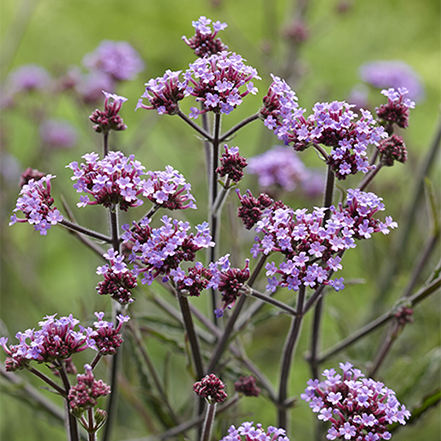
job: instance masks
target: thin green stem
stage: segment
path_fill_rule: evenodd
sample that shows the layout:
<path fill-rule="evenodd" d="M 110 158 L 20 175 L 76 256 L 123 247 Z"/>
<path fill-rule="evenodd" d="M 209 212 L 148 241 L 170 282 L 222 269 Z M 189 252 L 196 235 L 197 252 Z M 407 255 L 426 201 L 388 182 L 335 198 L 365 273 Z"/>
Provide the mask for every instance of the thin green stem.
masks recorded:
<path fill-rule="evenodd" d="M 303 306 L 305 295 L 305 286 L 301 284 L 297 298 L 297 316 L 293 317 L 288 335 L 283 349 L 281 363 L 280 378 L 278 400 L 279 405 L 278 414 L 278 426 L 287 429 L 288 421 L 288 410 L 285 405 L 287 397 L 288 384 L 290 372 L 296 345 L 299 337 L 303 318 Z"/>

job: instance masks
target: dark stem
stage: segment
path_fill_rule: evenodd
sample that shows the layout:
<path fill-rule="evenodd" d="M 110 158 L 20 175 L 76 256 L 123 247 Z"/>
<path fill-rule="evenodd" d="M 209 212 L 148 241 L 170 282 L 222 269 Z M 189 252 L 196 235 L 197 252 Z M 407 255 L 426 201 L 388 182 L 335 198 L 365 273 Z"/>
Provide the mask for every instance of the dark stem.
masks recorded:
<path fill-rule="evenodd" d="M 96 432 L 94 429 L 94 419 L 93 408 L 89 408 L 88 411 L 88 428 L 89 426 L 88 435 L 88 441 L 96 441 Z"/>
<path fill-rule="evenodd" d="M 230 137 L 239 130 L 248 124 L 258 119 L 259 119 L 259 113 L 250 116 L 239 123 L 225 133 L 220 136 L 219 141 L 219 142 L 223 142 L 228 140 L 229 136 Z"/>
<path fill-rule="evenodd" d="M 312 376 L 312 378 L 319 378 L 318 370 L 317 355 L 319 343 L 320 335 L 321 320 L 322 316 L 324 299 L 323 296 L 318 299 L 314 312 L 314 315 L 312 327 L 311 350 L 309 358 L 309 362 Z"/>
<path fill-rule="evenodd" d="M 70 385 L 65 366 L 63 360 L 56 364 L 59 368 L 58 371 L 66 392 L 66 395 L 64 401 L 65 403 L 66 421 L 68 437 L 68 441 L 79 441 L 79 436 L 77 420 L 75 416 L 70 413 L 70 406 L 69 401 L 67 397 L 70 389 Z"/>
<path fill-rule="evenodd" d="M 209 135 L 208 131 L 207 131 L 202 128 L 189 118 L 180 110 L 179 110 L 177 114 L 181 119 L 182 119 L 188 124 L 203 137 L 203 138 L 211 143 L 213 142 L 213 138 Z"/>
<path fill-rule="evenodd" d="M 287 397 L 288 382 L 295 348 L 299 338 L 301 326 L 303 318 L 303 306 L 305 295 L 305 286 L 301 284 L 297 298 L 297 316 L 292 319 L 291 325 L 283 350 L 281 363 L 280 378 L 278 402 L 280 406 L 278 410 L 278 421 L 279 427 L 285 428 L 287 431 L 288 419 L 288 410 L 285 405 L 285 401 Z"/>
<path fill-rule="evenodd" d="M 64 227 L 77 233 L 80 233 L 107 243 L 111 243 L 112 241 L 113 240 L 109 237 L 99 233 L 92 230 L 87 229 L 77 224 L 67 220 L 68 219 L 64 219 L 59 222 L 59 224 L 64 226 Z"/>
<path fill-rule="evenodd" d="M 102 357 L 103 356 L 99 353 L 97 353 L 97 354 L 94 358 L 90 365 L 93 371 L 94 367 L 95 368 Z"/>
<path fill-rule="evenodd" d="M 66 397 L 69 391 L 67 388 L 67 391 L 60 386 L 51 379 L 41 372 L 33 367 L 29 367 L 28 370 L 35 375 L 41 379 L 60 394 L 62 397 Z"/>
<path fill-rule="evenodd" d="M 297 310 L 292 307 L 282 302 L 264 294 L 251 288 L 250 287 L 251 291 L 249 295 L 281 309 L 291 315 L 296 316 L 297 314 Z"/>
<path fill-rule="evenodd" d="M 372 366 L 368 372 L 367 377 L 374 378 L 377 372 L 390 350 L 393 344 L 396 339 L 399 325 L 397 321 L 395 321 L 390 328 L 387 336 L 376 356 Z"/>
<path fill-rule="evenodd" d="M 218 403 L 207 403 L 207 409 L 205 418 L 201 437 L 201 441 L 210 441 L 212 428 L 216 411 L 216 404 Z"/>
<path fill-rule="evenodd" d="M 379 317 L 357 331 L 350 336 L 335 345 L 322 354 L 317 359 L 317 363 L 321 363 L 358 341 L 360 339 L 366 336 L 395 317 L 397 307 L 395 306 L 389 311 Z M 439 275 L 438 277 L 425 286 L 424 286 L 405 302 L 413 306 L 417 304 L 439 289 L 441 285 L 441 278 Z"/>
<path fill-rule="evenodd" d="M 176 295 L 178 300 L 182 315 L 184 325 L 187 336 L 189 340 L 190 346 L 195 367 L 196 371 L 196 375 L 198 379 L 203 378 L 204 372 L 200 350 L 199 346 L 199 342 L 196 334 L 192 317 L 190 310 L 188 301 L 187 297 L 183 296 L 181 293 L 177 292 Z"/>

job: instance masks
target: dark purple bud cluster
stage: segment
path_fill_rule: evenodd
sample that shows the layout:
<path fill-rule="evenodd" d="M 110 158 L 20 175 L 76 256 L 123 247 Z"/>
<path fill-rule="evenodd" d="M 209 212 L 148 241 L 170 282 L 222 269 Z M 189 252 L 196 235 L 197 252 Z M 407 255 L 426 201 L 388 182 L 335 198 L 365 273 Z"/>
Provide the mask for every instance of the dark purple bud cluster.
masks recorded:
<path fill-rule="evenodd" d="M 383 383 L 364 378 L 364 374 L 349 363 L 339 363 L 344 375 L 337 374 L 334 369 L 325 369 L 322 375 L 327 379 L 320 383 L 318 379 L 308 381 L 308 386 L 301 398 L 309 403 L 313 412 L 318 413 L 317 418 L 322 421 L 329 421 L 331 425 L 326 438 L 330 440 L 338 439 L 368 441 L 389 440 L 392 435 L 387 430 L 387 425 L 398 422 L 404 425 L 410 416 L 410 412 L 396 399 L 394 391 L 385 387 Z"/>
<path fill-rule="evenodd" d="M 85 374 L 77 374 L 77 383 L 75 386 L 71 386 L 68 397 L 71 413 L 80 419 L 85 410 L 93 408 L 97 405 L 97 398 L 109 395 L 111 391 L 109 386 L 101 380 L 96 380 L 94 376 L 90 365 L 87 364 L 84 366 L 85 370 Z"/>
<path fill-rule="evenodd" d="M 234 383 L 235 390 L 240 393 L 242 393 L 246 396 L 252 397 L 250 396 L 258 397 L 261 391 L 260 388 L 257 387 L 256 382 L 256 378 L 252 375 L 244 377 L 240 377 L 238 381 Z"/>
<path fill-rule="evenodd" d="M 19 185 L 21 189 L 25 184 L 28 184 L 30 180 L 38 181 L 39 180 L 45 176 L 45 174 L 37 170 L 30 167 L 28 167 L 21 175 Z"/>
<path fill-rule="evenodd" d="M 225 384 L 218 378 L 213 374 L 209 374 L 193 385 L 193 391 L 198 395 L 206 399 L 210 404 L 215 403 L 220 403 L 224 401 L 227 397 L 227 395 L 223 389 L 225 389 Z"/>
<path fill-rule="evenodd" d="M 37 181 L 33 179 L 29 180 L 28 183 L 23 185 L 12 216 L 11 215 L 9 226 L 18 223 L 27 223 L 34 225 L 34 229 L 42 235 L 46 235 L 48 230 L 54 225 L 63 220 L 63 217 L 56 207 L 52 207 L 54 200 L 51 195 L 51 179 L 55 177 L 49 174 L 38 179 Z M 15 212 L 20 211 L 25 215 L 25 218 L 17 218 Z"/>
<path fill-rule="evenodd" d="M 377 147 L 380 153 L 380 161 L 382 165 L 388 166 L 392 166 L 395 161 L 405 163 L 407 159 L 407 154 L 406 147 L 403 140 L 400 136 L 394 134 L 389 137 L 381 141 Z"/>
<path fill-rule="evenodd" d="M 250 190 L 247 190 L 247 194 L 241 196 L 239 189 L 236 189 L 236 192 L 239 198 L 241 206 L 238 209 L 238 216 L 242 221 L 247 229 L 251 229 L 261 218 L 264 210 L 272 205 L 274 201 L 265 193 L 261 193 L 257 199 L 252 194 Z"/>
<path fill-rule="evenodd" d="M 409 93 L 407 89 L 398 87 L 397 91 L 393 88 L 383 90 L 380 92 L 388 98 L 388 103 L 377 108 L 376 111 L 378 118 L 388 124 L 395 124 L 402 128 L 406 128 L 408 125 L 409 113 L 409 109 L 415 107 L 415 103 L 409 99 L 404 97 Z"/>
<path fill-rule="evenodd" d="M 413 309 L 406 307 L 400 307 L 395 314 L 395 317 L 400 325 L 403 326 L 408 323 L 412 323 L 414 321 L 413 314 Z"/>
<path fill-rule="evenodd" d="M 126 130 L 127 128 L 119 114 L 118 114 L 124 102 L 127 101 L 127 98 L 103 91 L 105 96 L 104 107 L 104 111 L 96 109 L 89 118 L 91 122 L 95 123 L 94 130 L 99 133 L 102 132 L 106 133 L 111 130 L 118 131 Z M 114 101 L 109 102 L 110 98 Z"/>
<path fill-rule="evenodd" d="M 246 159 L 240 156 L 238 147 L 232 147 L 230 148 L 226 145 L 224 145 L 225 151 L 220 159 L 221 165 L 216 169 L 216 173 L 223 177 L 227 175 L 229 179 L 236 183 L 242 179 L 244 174 L 242 170 L 248 165 Z"/>
<path fill-rule="evenodd" d="M 207 222 L 196 226 L 197 234 L 189 233 L 190 227 L 189 223 L 172 219 L 164 215 L 161 220 L 163 224 L 160 228 L 154 228 L 150 227 L 150 219 L 146 217 L 139 223 L 133 222 L 133 229 L 127 223 L 122 227 L 126 232 L 123 236 L 124 242 L 133 242 L 132 251 L 130 258 L 130 262 L 139 262 L 143 268 L 136 267 L 136 271 L 140 274 L 145 274 L 142 283 L 151 284 L 155 278 L 162 274 L 164 282 L 168 281 L 171 270 L 177 269 L 182 261 L 194 261 L 196 251 L 205 248 L 215 246 L 209 233 L 209 226 Z"/>
<path fill-rule="evenodd" d="M 216 37 L 220 30 L 224 30 L 228 24 L 217 21 L 212 24 L 214 31 L 210 28 L 211 19 L 206 18 L 205 16 L 201 16 L 198 21 L 193 21 L 192 24 L 196 30 L 195 35 L 188 39 L 184 35 L 182 38 L 189 47 L 194 50 L 195 55 L 201 58 L 205 56 L 219 53 L 228 49 L 228 47 L 222 43 L 221 39 Z"/>
<path fill-rule="evenodd" d="M 90 346 L 98 351 L 102 356 L 113 355 L 117 352 L 117 348 L 121 345 L 123 341 L 121 333 L 122 324 L 129 321 L 130 317 L 119 314 L 117 315 L 118 325 L 116 326 L 111 322 L 103 321 L 104 312 L 95 312 L 95 316 L 99 319 L 94 324 L 95 331 L 89 332 Z"/>
<path fill-rule="evenodd" d="M 124 261 L 124 257 L 112 249 L 109 249 L 107 253 L 103 255 L 111 263 L 97 268 L 96 274 L 103 275 L 105 281 L 101 281 L 96 288 L 99 295 L 109 295 L 116 301 L 123 305 L 132 303 L 134 300 L 131 296 L 131 290 L 137 286 L 137 278 L 135 274 L 128 269 Z"/>
<path fill-rule="evenodd" d="M 187 269 L 187 273 L 179 267 L 170 271 L 170 275 L 175 283 L 178 290 L 182 293 L 192 296 L 198 297 L 202 291 L 208 287 L 209 283 L 213 276 L 212 271 L 204 267 L 201 262 L 196 262 L 195 266 Z"/>

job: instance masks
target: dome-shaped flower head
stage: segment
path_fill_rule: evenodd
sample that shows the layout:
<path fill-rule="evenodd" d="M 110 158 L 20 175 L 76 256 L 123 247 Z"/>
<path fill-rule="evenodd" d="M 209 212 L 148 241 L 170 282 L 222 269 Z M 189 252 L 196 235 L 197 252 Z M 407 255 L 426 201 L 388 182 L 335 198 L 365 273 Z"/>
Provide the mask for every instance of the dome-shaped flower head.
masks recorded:
<path fill-rule="evenodd" d="M 236 189 L 236 194 L 238 195 L 241 206 L 238 209 L 238 217 L 242 219 L 242 221 L 247 229 L 250 229 L 260 220 L 264 210 L 272 205 L 274 201 L 265 193 L 261 193 L 257 199 L 252 194 L 250 190 L 247 190 L 247 194 L 241 195 L 239 189 Z"/>
<path fill-rule="evenodd" d="M 119 205 L 121 210 L 127 211 L 129 207 L 135 207 L 140 205 L 144 202 L 137 197 L 142 191 L 140 187 L 141 177 L 144 173 L 144 168 L 135 158 L 133 154 L 126 158 L 122 152 L 111 151 L 100 161 L 98 154 L 93 152 L 83 156 L 85 163 L 78 164 L 76 161 L 66 166 L 72 170 L 75 175 L 70 179 L 78 181 L 73 185 L 78 193 L 85 193 L 86 195 L 80 197 L 80 201 L 77 205 L 80 207 L 99 204 L 109 208 Z"/>
<path fill-rule="evenodd" d="M 201 57 L 214 54 L 227 50 L 227 46 L 223 44 L 220 38 L 216 38 L 219 31 L 224 30 L 228 25 L 219 21 L 212 23 L 211 19 L 201 16 L 198 21 L 193 21 L 192 24 L 195 29 L 195 35 L 188 39 L 184 35 L 182 38 L 185 43 L 192 49 L 193 49 L 196 56 Z M 213 25 L 213 31 L 211 28 Z"/>
<path fill-rule="evenodd" d="M 181 71 L 172 72 L 174 71 L 167 70 L 164 76 L 149 80 L 149 82 L 145 83 L 146 89 L 135 109 L 141 108 L 148 109 L 156 109 L 159 114 L 164 114 L 175 115 L 179 110 L 179 103 L 185 96 L 184 91 L 187 85 L 187 81 L 181 82 L 179 78 Z M 149 99 L 150 105 L 143 104 L 143 98 Z"/>
<path fill-rule="evenodd" d="M 68 396 L 69 404 L 71 412 L 77 417 L 80 418 L 85 410 L 93 408 L 97 405 L 97 398 L 109 395 L 111 391 L 109 386 L 101 380 L 96 380 L 94 376 L 90 365 L 84 365 L 85 373 L 77 375 L 77 384 L 70 388 Z"/>
<path fill-rule="evenodd" d="M 193 385 L 193 389 L 195 393 L 201 397 L 205 398 L 209 403 L 220 403 L 224 401 L 228 397 L 224 390 L 226 385 L 217 377 L 213 374 L 209 374 Z"/>
<path fill-rule="evenodd" d="M 0 343 L 8 356 L 5 363 L 6 371 L 14 371 L 28 366 L 31 361 L 35 361 L 39 363 L 50 363 L 63 360 L 70 358 L 72 354 L 80 352 L 91 347 L 87 332 L 84 328 L 80 327 L 80 331 L 74 329 L 80 322 L 71 315 L 56 319 L 56 314 L 52 316 L 46 316 L 43 321 L 39 322 L 40 330 L 29 329 L 24 332 L 17 332 L 16 337 L 19 341 L 19 345 L 6 346 L 7 339 L 3 337 L 0 341 Z"/>
<path fill-rule="evenodd" d="M 424 87 L 415 71 L 406 63 L 400 60 L 379 60 L 365 63 L 359 67 L 359 72 L 360 78 L 365 82 L 379 89 L 390 88 L 406 88 L 409 92 L 409 98 L 419 102 L 424 96 Z"/>
<path fill-rule="evenodd" d="M 244 174 L 242 170 L 247 166 L 247 162 L 245 158 L 240 156 L 238 147 L 229 147 L 226 145 L 224 145 L 225 151 L 220 159 L 221 165 L 216 169 L 216 173 L 223 177 L 227 175 L 230 180 L 236 183 L 242 179 Z"/>
<path fill-rule="evenodd" d="M 378 150 L 380 153 L 380 163 L 386 166 L 392 166 L 395 161 L 405 163 L 407 159 L 407 153 L 405 145 L 403 139 L 399 136 L 394 134 L 389 137 L 381 141 L 378 146 Z"/>
<path fill-rule="evenodd" d="M 217 54 L 198 59 L 190 65 L 184 75 L 187 85 L 185 89 L 186 96 L 193 96 L 204 105 L 204 109 L 197 114 L 195 108 L 190 116 L 195 117 L 199 114 L 209 111 L 213 111 L 219 113 L 228 114 L 242 103 L 244 97 L 250 93 L 255 94 L 258 92 L 251 79 L 260 79 L 255 68 L 246 65 L 244 59 L 237 54 L 224 51 Z"/>
<path fill-rule="evenodd" d="M 104 40 L 100 44 L 94 51 L 85 55 L 83 59 L 83 64 L 88 68 L 92 70 L 97 70 L 109 75 L 116 81 L 133 80 L 140 71 L 144 70 L 144 63 L 139 54 L 128 42 L 122 41 L 117 41 Z"/>
<path fill-rule="evenodd" d="M 273 426 L 269 426 L 266 430 L 263 429 L 262 424 L 258 423 L 255 427 L 253 422 L 244 422 L 237 428 L 233 425 L 231 425 L 226 436 L 219 441 L 289 441 L 289 439 L 286 435 L 286 431 L 281 428 L 277 428 Z"/>
<path fill-rule="evenodd" d="M 387 430 L 387 425 L 398 422 L 404 425 L 410 416 L 410 412 L 396 398 L 394 391 L 385 387 L 383 383 L 364 378 L 364 374 L 349 363 L 339 363 L 343 374 L 339 374 L 333 369 L 325 369 L 322 375 L 326 379 L 321 382 L 317 379 L 308 381 L 308 386 L 301 396 L 302 399 L 310 403 L 311 410 L 316 413 L 319 420 L 330 421 L 332 427 L 328 430 L 327 439 L 332 440 L 338 439 L 368 441 L 379 440 L 389 440 L 392 436 Z"/>
<path fill-rule="evenodd" d="M 258 397 L 261 391 L 260 388 L 257 387 L 256 382 L 256 378 L 252 375 L 244 377 L 240 377 L 239 380 L 234 383 L 235 390 L 240 393 L 242 393 L 246 396 L 253 396 Z"/>
<path fill-rule="evenodd" d="M 54 200 L 51 195 L 51 179 L 56 176 L 50 175 L 46 175 L 37 180 L 33 179 L 29 180 L 28 183 L 23 185 L 13 214 L 11 218 L 10 226 L 18 222 L 23 223 L 28 222 L 33 225 L 35 230 L 40 232 L 41 235 L 46 235 L 51 226 L 63 221 L 63 217 L 56 207 L 52 207 Z M 17 218 L 15 212 L 21 211 L 25 216 L 25 218 Z"/>
<path fill-rule="evenodd" d="M 196 262 L 194 266 L 189 268 L 185 271 L 179 267 L 170 271 L 170 274 L 179 292 L 189 296 L 198 297 L 202 291 L 208 288 L 210 280 L 212 279 L 213 275 L 212 271 L 204 267 L 201 262 Z"/>

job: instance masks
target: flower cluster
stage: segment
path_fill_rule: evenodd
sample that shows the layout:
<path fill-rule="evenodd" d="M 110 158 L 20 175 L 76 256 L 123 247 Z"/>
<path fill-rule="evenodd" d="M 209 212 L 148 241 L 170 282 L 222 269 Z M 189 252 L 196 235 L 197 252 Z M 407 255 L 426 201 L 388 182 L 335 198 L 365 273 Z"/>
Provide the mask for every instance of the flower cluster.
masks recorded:
<path fill-rule="evenodd" d="M 34 64 L 30 64 L 24 65 L 18 67 L 9 74 L 7 80 L 8 90 L 13 93 L 28 92 L 42 89 L 48 86 L 50 82 L 50 75 L 44 67 Z"/>
<path fill-rule="evenodd" d="M 266 189 L 275 186 L 279 187 L 286 191 L 293 191 L 299 186 L 302 188 L 303 192 L 310 196 L 321 194 L 324 187 L 324 177 L 323 173 L 313 170 L 307 168 L 293 149 L 281 146 L 275 146 L 262 154 L 252 157 L 248 159 L 249 165 L 247 169 L 249 173 L 257 175 L 259 186 Z"/>
<path fill-rule="evenodd" d="M 131 304 L 134 300 L 131 296 L 131 290 L 137 286 L 136 277 L 127 267 L 124 261 L 124 257 L 118 254 L 118 252 L 110 249 L 103 256 L 108 259 L 110 264 L 98 267 L 96 273 L 103 276 L 104 280 L 100 282 L 96 288 L 99 295 L 109 295 L 121 304 Z"/>
<path fill-rule="evenodd" d="M 44 177 L 46 175 L 36 169 L 33 169 L 29 166 L 26 170 L 21 173 L 20 178 L 19 185 L 21 189 L 25 184 L 28 184 L 30 180 L 34 180 L 37 181 Z"/>
<path fill-rule="evenodd" d="M 407 88 L 399 88 L 396 90 L 391 88 L 380 92 L 388 98 L 388 103 L 377 108 L 376 109 L 376 113 L 379 118 L 386 123 L 391 124 L 395 124 L 402 128 L 406 128 L 408 125 L 409 113 L 409 109 L 415 107 L 415 103 L 404 96 L 408 94 Z"/>
<path fill-rule="evenodd" d="M 246 159 L 240 156 L 238 147 L 230 147 L 230 148 L 226 145 L 224 145 L 225 151 L 220 159 L 221 165 L 216 169 L 216 173 L 223 177 L 227 175 L 229 179 L 236 183 L 240 181 L 243 177 L 243 170 L 247 165 Z"/>
<path fill-rule="evenodd" d="M 90 205 L 102 204 L 106 207 L 113 207 L 119 204 L 121 210 L 126 211 L 130 207 L 135 207 L 140 205 L 144 202 L 137 197 L 142 191 L 140 185 L 144 167 L 131 154 L 127 159 L 122 152 L 117 152 L 111 151 L 100 161 L 98 154 L 92 152 L 81 157 L 87 162 L 80 165 L 76 161 L 66 166 L 71 169 L 74 173 L 72 180 L 77 180 L 73 187 L 80 193 L 83 192 L 87 194 L 80 197 L 80 202 L 76 205 L 83 207 Z"/>
<path fill-rule="evenodd" d="M 244 284 L 250 278 L 249 261 L 247 258 L 244 269 L 232 268 L 229 259 L 229 253 L 219 259 L 217 262 L 210 264 L 210 268 L 213 276 L 208 287 L 219 290 L 221 292 L 223 305 L 222 309 L 215 309 L 215 314 L 218 318 L 222 317 L 226 308 L 231 309 L 234 305 L 236 300 L 241 294 L 244 288 Z"/>
<path fill-rule="evenodd" d="M 150 109 L 156 109 L 159 114 L 166 114 L 173 115 L 177 113 L 179 109 L 178 102 L 182 100 L 185 96 L 184 91 L 187 83 L 179 81 L 180 71 L 172 72 L 174 71 L 167 70 L 163 77 L 152 79 L 145 83 L 146 89 L 144 93 L 139 100 L 135 110 L 139 108 Z M 143 102 L 143 98 L 149 99 L 150 106 L 144 105 Z"/>
<path fill-rule="evenodd" d="M 102 91 L 105 96 L 104 107 L 104 112 L 96 109 L 89 118 L 91 122 L 95 123 L 94 130 L 99 133 L 102 132 L 106 133 L 111 130 L 120 131 L 125 130 L 127 127 L 118 113 L 121 109 L 122 105 L 127 99 L 127 98 L 106 92 Z M 109 101 L 111 99 L 114 101 Z"/>
<path fill-rule="evenodd" d="M 63 221 L 63 217 L 56 207 L 52 207 L 54 200 L 51 195 L 51 179 L 56 177 L 50 174 L 37 179 L 39 180 L 32 179 L 23 185 L 12 216 L 9 225 L 11 226 L 17 222 L 21 223 L 28 222 L 33 225 L 35 230 L 40 232 L 41 235 L 46 235 L 51 226 Z M 25 219 L 17 218 L 15 212 L 20 211 L 25 215 Z"/>
<path fill-rule="evenodd" d="M 395 161 L 405 163 L 407 159 L 407 153 L 405 145 L 403 139 L 394 134 L 389 137 L 381 141 L 378 146 L 378 150 L 380 153 L 380 161 L 383 165 L 388 166 L 392 166 Z"/>
<path fill-rule="evenodd" d="M 90 365 L 84 365 L 85 370 L 85 374 L 77 374 L 77 384 L 71 387 L 69 391 L 68 398 L 71 412 L 77 417 L 80 418 L 85 410 L 96 407 L 97 402 L 97 398 L 109 395 L 111 391 L 109 386 L 101 380 L 96 380 L 94 376 Z"/>
<path fill-rule="evenodd" d="M 193 391 L 198 395 L 206 399 L 210 403 L 220 403 L 224 401 L 227 397 L 227 395 L 223 389 L 225 389 L 225 384 L 218 378 L 213 374 L 209 374 L 193 385 Z"/>
<path fill-rule="evenodd" d="M 282 428 L 277 428 L 270 425 L 265 431 L 260 423 L 256 424 L 256 427 L 253 426 L 254 422 L 244 422 L 236 429 L 235 425 L 230 426 L 227 436 L 224 437 L 219 441 L 289 441 L 289 439 L 286 435 L 286 431 Z"/>
<path fill-rule="evenodd" d="M 196 262 L 194 266 L 187 269 L 187 273 L 179 267 L 170 271 L 170 275 L 175 283 L 177 288 L 181 293 L 198 297 L 203 290 L 208 288 L 213 275 L 212 271 L 204 267 L 201 262 Z"/>
<path fill-rule="evenodd" d="M 356 114 L 351 110 L 352 106 L 345 102 L 334 101 L 330 103 L 316 103 L 313 108 L 313 113 L 307 118 L 303 117 L 304 109 L 299 108 L 295 94 L 284 81 L 277 77 L 273 76 L 273 82 L 264 100 L 264 106 L 260 113 L 267 127 L 273 131 L 284 142 L 293 146 L 296 151 L 302 151 L 310 146 L 320 144 L 333 148 L 327 157 L 328 163 L 338 179 L 343 180 L 349 175 L 359 172 L 367 173 L 371 168 L 367 159 L 367 146 L 372 145 L 377 145 L 381 139 L 387 137 L 387 134 L 382 126 L 378 126 L 369 111 L 361 110 L 362 115 L 358 120 Z"/>
<path fill-rule="evenodd" d="M 5 362 L 6 371 L 14 371 L 22 369 L 28 366 L 30 362 L 34 360 L 40 363 L 50 363 L 57 361 L 68 359 L 72 354 L 80 352 L 91 347 L 87 330 L 81 327 L 79 332 L 75 328 L 79 321 L 71 316 L 56 318 L 56 314 L 52 316 L 46 316 L 43 321 L 38 322 L 41 329 L 36 331 L 33 329 L 28 329 L 24 332 L 17 332 L 16 337 L 19 341 L 19 345 L 6 346 L 7 338 L 3 337 L 0 339 L 0 343 L 8 356 Z"/>
<path fill-rule="evenodd" d="M 196 118 L 200 114 L 210 111 L 218 113 L 228 114 L 242 103 L 244 97 L 250 93 L 255 95 L 258 91 L 251 80 L 254 79 L 260 79 L 255 68 L 246 65 L 243 58 L 238 54 L 222 51 L 220 53 L 197 59 L 194 63 L 190 64 L 184 76 L 186 82 L 185 93 L 186 96 L 193 96 L 204 105 L 204 109 L 200 112 L 196 107 L 191 109 L 190 117 Z"/>
<path fill-rule="evenodd" d="M 90 69 L 99 71 L 108 75 L 114 80 L 118 81 L 134 79 L 138 73 L 144 69 L 144 63 L 139 54 L 129 43 L 122 41 L 117 41 L 104 40 L 100 44 L 93 52 L 86 54 L 83 60 L 83 64 Z"/>
<path fill-rule="evenodd" d="M 192 24 L 196 30 L 195 35 L 188 39 L 184 35 L 182 38 L 185 43 L 192 49 L 193 49 L 196 56 L 201 57 L 214 54 L 227 50 L 229 48 L 222 43 L 221 39 L 216 37 L 220 30 L 224 30 L 228 25 L 219 21 L 212 23 L 213 31 L 210 26 L 211 19 L 201 16 L 198 21 L 193 21 Z"/>
<path fill-rule="evenodd" d="M 164 276 L 162 281 L 168 281 L 169 275 L 171 271 L 177 269 L 182 261 L 194 261 L 196 251 L 206 248 L 214 246 L 209 233 L 209 225 L 205 222 L 196 227 L 196 234 L 189 233 L 190 227 L 189 223 L 172 219 L 164 215 L 161 220 L 164 225 L 158 228 L 152 228 L 148 217 L 143 218 L 138 225 L 134 220 L 132 229 L 128 224 L 122 225 L 125 232 L 123 236 L 125 243 L 129 242 L 133 243 L 131 248 L 132 252 L 130 258 L 130 262 L 140 262 L 144 267 L 135 269 L 140 273 L 145 273 L 141 283 L 151 284 L 155 277 L 160 275 Z"/>
<path fill-rule="evenodd" d="M 327 379 L 320 383 L 318 379 L 308 381 L 308 386 L 301 396 L 303 400 L 308 401 L 313 412 L 318 413 L 319 420 L 331 422 L 331 427 L 328 431 L 327 439 L 331 440 L 338 439 L 368 441 L 389 440 L 392 436 L 387 430 L 387 424 L 398 422 L 404 425 L 410 416 L 410 412 L 396 398 L 394 391 L 385 387 L 383 383 L 364 378 L 364 374 L 349 363 L 339 363 L 344 375 L 339 374 L 333 369 L 325 369 L 322 375 Z"/>
<path fill-rule="evenodd" d="M 326 208 L 320 208 L 316 207 L 312 213 L 307 213 L 306 209 L 293 210 L 288 207 L 280 207 L 276 204 L 265 212 L 254 228 L 256 232 L 263 233 L 263 237 L 255 237 L 256 242 L 251 250 L 255 258 L 261 253 L 268 255 L 272 252 L 280 252 L 285 256 L 284 261 L 277 267 L 274 262 L 266 264 L 268 280 L 267 290 L 274 292 L 277 286 L 287 287 L 288 289 L 297 291 L 301 285 L 313 288 L 321 284 L 333 286 L 338 291 L 344 287 L 342 278 L 333 280 L 328 279 L 332 273 L 342 268 L 339 253 L 344 250 L 356 247 L 354 239 L 370 238 L 374 232 L 389 233 L 389 228 L 394 228 L 398 225 L 388 216 L 384 224 L 373 216 L 379 211 L 385 210 L 380 197 L 374 194 L 348 189 L 347 206 L 330 207 L 330 219 L 324 221 Z M 276 274 L 281 275 L 281 282 L 276 278 Z"/>
<path fill-rule="evenodd" d="M 383 89 L 392 87 L 396 89 L 400 87 L 404 87 L 409 90 L 409 97 L 412 99 L 419 100 L 423 98 L 424 94 L 424 88 L 418 76 L 412 68 L 406 62 L 395 60 L 389 60 L 387 61 L 371 61 L 360 66 L 359 73 L 362 80 L 367 83 L 377 88 Z"/>
<path fill-rule="evenodd" d="M 252 375 L 244 377 L 240 377 L 239 380 L 234 383 L 235 390 L 240 393 L 242 393 L 246 396 L 251 396 L 258 397 L 260 394 L 261 390 L 257 387 L 256 382 L 256 378 Z"/>
<path fill-rule="evenodd" d="M 104 312 L 95 312 L 95 316 L 99 319 L 93 323 L 95 330 L 89 333 L 89 340 L 90 347 L 97 350 L 102 356 L 113 355 L 117 352 L 117 348 L 122 344 L 123 340 L 120 332 L 123 324 L 131 319 L 129 316 L 124 316 L 121 314 L 117 314 L 118 325 L 116 326 L 111 322 L 103 321 Z"/>
<path fill-rule="evenodd" d="M 41 124 L 39 130 L 41 139 L 44 145 L 54 149 L 63 148 L 71 148 L 77 143 L 77 132 L 74 126 L 67 121 L 56 119 L 50 119 Z"/>
<path fill-rule="evenodd" d="M 274 201 L 265 193 L 261 193 L 257 199 L 252 194 L 250 190 L 247 190 L 247 194 L 241 196 L 239 189 L 236 189 L 236 192 L 239 198 L 241 206 L 238 209 L 238 216 L 242 221 L 247 229 L 251 229 L 261 218 L 263 214 L 264 210 L 272 205 Z"/>
<path fill-rule="evenodd" d="M 188 208 L 196 209 L 195 199 L 190 192 L 191 188 L 191 184 L 186 182 L 185 177 L 171 166 L 166 166 L 165 171 L 149 171 L 145 174 L 151 177 L 142 183 L 143 195 L 156 205 L 172 210 L 180 210 Z"/>

